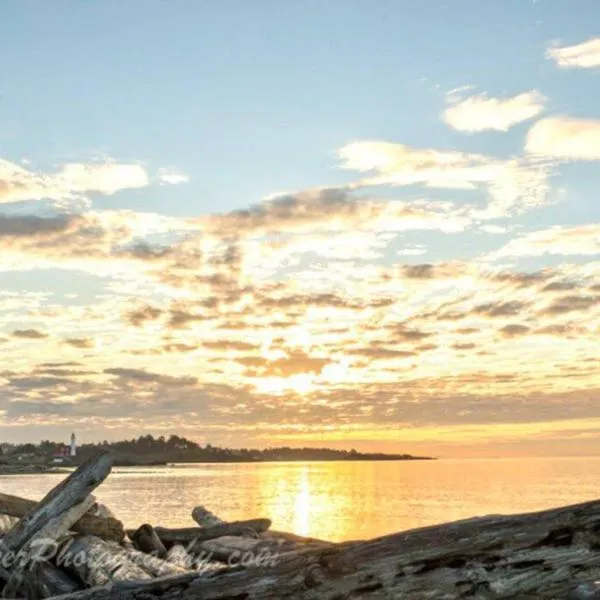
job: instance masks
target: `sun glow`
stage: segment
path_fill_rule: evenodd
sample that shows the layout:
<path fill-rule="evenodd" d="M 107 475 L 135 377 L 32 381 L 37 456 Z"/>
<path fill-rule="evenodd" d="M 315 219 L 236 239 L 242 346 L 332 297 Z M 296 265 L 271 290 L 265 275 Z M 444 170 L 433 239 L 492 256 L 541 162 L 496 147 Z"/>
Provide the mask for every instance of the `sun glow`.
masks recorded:
<path fill-rule="evenodd" d="M 312 392 L 315 388 L 314 379 L 314 375 L 306 373 L 302 373 L 286 377 L 269 377 L 258 380 L 255 385 L 257 391 L 263 393 L 277 395 L 289 392 L 294 392 L 298 394 L 306 394 Z"/>

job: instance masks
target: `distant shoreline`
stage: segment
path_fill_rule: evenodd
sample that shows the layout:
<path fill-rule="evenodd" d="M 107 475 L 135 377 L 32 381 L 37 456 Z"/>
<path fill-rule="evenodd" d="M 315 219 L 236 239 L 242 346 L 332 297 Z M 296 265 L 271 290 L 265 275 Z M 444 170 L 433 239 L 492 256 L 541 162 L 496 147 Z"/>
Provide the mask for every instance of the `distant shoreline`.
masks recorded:
<path fill-rule="evenodd" d="M 387 458 L 301 458 L 293 459 L 289 458 L 281 459 L 268 459 L 240 460 L 241 459 L 223 460 L 179 461 L 153 462 L 133 461 L 115 461 L 114 467 L 153 467 L 179 465 L 214 464 L 248 464 L 271 463 L 291 463 L 314 462 L 401 462 L 424 461 L 438 460 L 438 457 L 414 457 L 408 458 L 391 457 Z"/>
<path fill-rule="evenodd" d="M 422 457 L 400 458 L 396 457 L 382 458 L 350 458 L 276 459 L 234 460 L 175 461 L 159 462 L 129 461 L 115 460 L 113 466 L 117 468 L 133 468 L 168 467 L 188 465 L 244 464 L 277 463 L 317 463 L 334 462 L 338 463 L 361 462 L 405 462 L 438 460 L 438 457 Z M 25 475 L 66 474 L 76 467 L 75 463 L 71 465 L 67 464 L 62 466 L 18 465 L 0 465 L 0 476 Z"/>

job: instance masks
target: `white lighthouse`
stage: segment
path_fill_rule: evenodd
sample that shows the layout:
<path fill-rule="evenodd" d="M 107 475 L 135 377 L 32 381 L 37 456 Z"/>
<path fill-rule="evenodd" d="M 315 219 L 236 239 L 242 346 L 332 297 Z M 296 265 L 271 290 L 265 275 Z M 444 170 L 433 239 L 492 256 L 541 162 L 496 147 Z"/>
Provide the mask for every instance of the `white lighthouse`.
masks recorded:
<path fill-rule="evenodd" d="M 71 436 L 70 446 L 69 449 L 69 453 L 71 457 L 75 457 L 76 455 L 77 444 L 76 443 L 76 438 L 75 433 L 72 433 Z"/>

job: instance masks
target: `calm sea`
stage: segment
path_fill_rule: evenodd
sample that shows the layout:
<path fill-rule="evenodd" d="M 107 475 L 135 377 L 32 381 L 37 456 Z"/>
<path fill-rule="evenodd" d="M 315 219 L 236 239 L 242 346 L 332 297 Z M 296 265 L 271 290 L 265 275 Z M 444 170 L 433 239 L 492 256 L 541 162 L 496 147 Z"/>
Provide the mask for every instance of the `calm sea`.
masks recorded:
<path fill-rule="evenodd" d="M 202 504 L 226 520 L 260 517 L 271 517 L 275 529 L 333 540 L 367 538 L 416 527 L 480 515 L 518 513 L 600 498 L 600 458 L 586 458 L 447 460 L 416 462 L 345 462 L 184 465 L 150 468 L 117 468 L 96 492 L 97 499 L 108 505 L 127 527 L 135 527 L 145 522 L 172 527 L 194 525 L 189 512 L 195 505 Z M 22 476 L 0 477 L 0 491 L 39 500 L 64 475 Z"/>

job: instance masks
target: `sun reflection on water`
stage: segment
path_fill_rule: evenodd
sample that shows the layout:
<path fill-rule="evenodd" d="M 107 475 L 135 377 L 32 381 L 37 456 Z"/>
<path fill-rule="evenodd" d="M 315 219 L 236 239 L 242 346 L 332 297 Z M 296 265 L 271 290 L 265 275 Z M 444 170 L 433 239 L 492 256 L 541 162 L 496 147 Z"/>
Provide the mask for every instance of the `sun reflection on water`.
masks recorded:
<path fill-rule="evenodd" d="M 297 533 L 301 535 L 308 536 L 310 531 L 310 520 L 312 508 L 311 503 L 310 482 L 309 480 L 308 467 L 304 467 L 299 473 L 299 488 L 296 494 L 294 504 L 294 528 Z"/>

